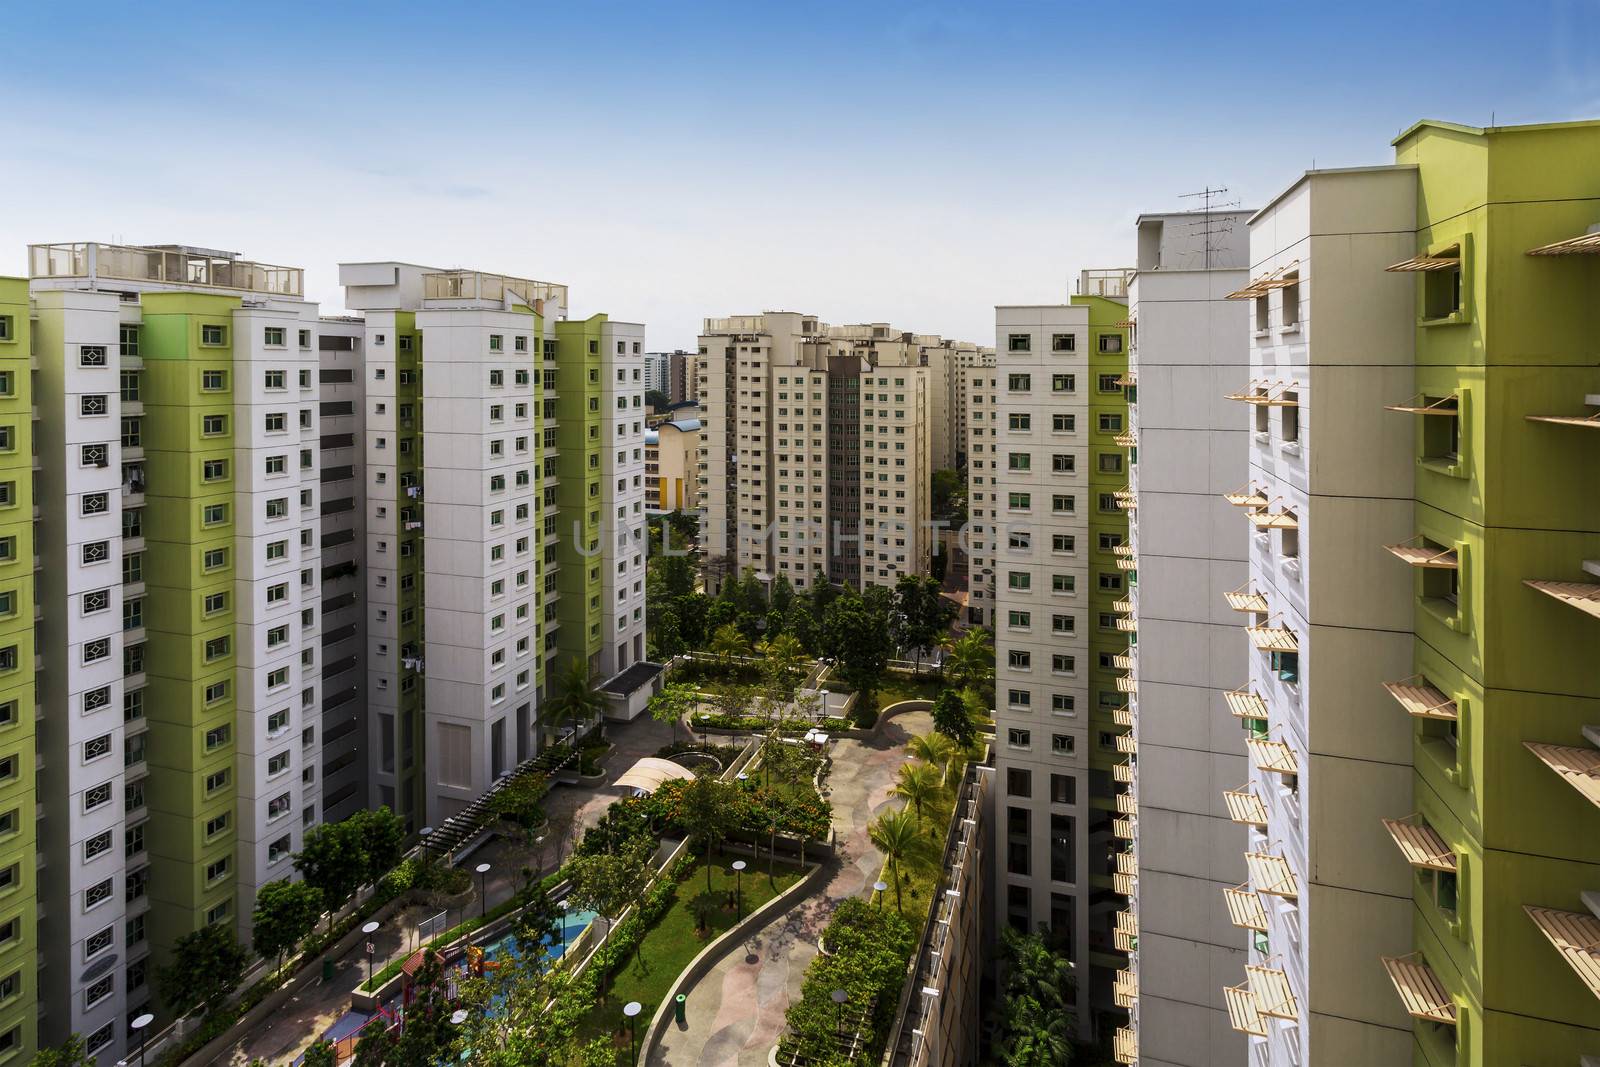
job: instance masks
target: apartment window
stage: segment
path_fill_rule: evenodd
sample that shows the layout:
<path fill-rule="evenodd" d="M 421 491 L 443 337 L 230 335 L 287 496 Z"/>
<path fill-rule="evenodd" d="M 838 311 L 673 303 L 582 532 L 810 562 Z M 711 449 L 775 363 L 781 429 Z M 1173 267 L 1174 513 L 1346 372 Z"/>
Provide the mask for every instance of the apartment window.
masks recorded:
<path fill-rule="evenodd" d="M 281 475 L 286 473 L 286 457 L 282 455 L 266 456 L 264 463 L 264 470 L 267 475 Z"/>
<path fill-rule="evenodd" d="M 1027 510 L 1031 505 L 1031 495 L 1027 493 L 1014 492 L 1008 494 L 1008 508 L 1012 510 Z"/>
<path fill-rule="evenodd" d="M 1299 441 L 1299 408 L 1297 391 L 1284 391 L 1281 397 L 1282 403 L 1280 407 L 1282 439 L 1286 443 L 1295 443 Z M 1431 417 L 1423 420 L 1425 424 L 1434 421 Z"/>
<path fill-rule="evenodd" d="M 1011 352 L 1027 352 L 1031 350 L 1031 336 L 1024 333 L 1022 334 L 1008 334 L 1007 350 Z"/>
<path fill-rule="evenodd" d="M 1052 592 L 1068 594 L 1075 592 L 1075 576 L 1068 574 L 1052 574 Z"/>
<path fill-rule="evenodd" d="M 218 436 L 226 433 L 226 415 L 212 414 L 202 416 L 202 434 L 206 436 Z"/>
<path fill-rule="evenodd" d="M 87 838 L 83 845 L 83 858 L 86 863 L 110 851 L 113 843 L 113 836 L 110 830 L 106 830 Z"/>
<path fill-rule="evenodd" d="M 1052 472 L 1057 473 L 1075 473 L 1075 456 L 1071 454 L 1052 454 Z"/>
<path fill-rule="evenodd" d="M 1007 735 L 1007 742 L 1010 747 L 1021 748 L 1028 748 L 1031 744 L 1031 733 L 1028 729 L 1010 728 Z"/>
<path fill-rule="evenodd" d="M 1021 591 L 1028 590 L 1031 586 L 1031 575 L 1026 572 L 1008 572 L 1008 588 Z"/>
<path fill-rule="evenodd" d="M 1031 771 L 1025 768 L 1007 768 L 1007 795 L 1025 798 L 1031 797 Z"/>
<path fill-rule="evenodd" d="M 1031 456 L 1027 453 L 1008 453 L 1008 469 L 1014 471 L 1026 471 L 1030 469 L 1031 465 Z"/>
<path fill-rule="evenodd" d="M 82 664 L 87 665 L 105 659 L 110 655 L 110 638 L 100 638 L 84 642 L 82 653 Z"/>
<path fill-rule="evenodd" d="M 231 638 L 226 635 L 207 640 L 204 644 L 204 657 L 207 663 L 226 656 L 231 652 Z"/>
<path fill-rule="evenodd" d="M 1031 429 L 1031 415 L 1026 413 L 1010 413 L 1008 416 L 1008 429 L 1015 431 L 1027 431 Z"/>
<path fill-rule="evenodd" d="M 205 783 L 205 793 L 211 794 L 225 788 L 231 780 L 231 771 L 225 768 L 207 776 Z"/>
<path fill-rule="evenodd" d="M 1298 652 L 1271 652 L 1271 668 L 1280 680 L 1292 684 L 1299 682 L 1298 667 Z"/>
<path fill-rule="evenodd" d="M 202 481 L 211 482 L 222 480 L 227 477 L 227 461 L 222 459 L 203 460 L 202 471 Z"/>
<path fill-rule="evenodd" d="M 207 346 L 222 346 L 226 344 L 226 329 L 223 325 L 211 324 L 201 324 L 201 344 Z"/>
<path fill-rule="evenodd" d="M 1059 514 L 1069 514 L 1075 512 L 1075 494 L 1052 494 L 1052 512 Z"/>
<path fill-rule="evenodd" d="M 279 433 L 286 432 L 286 412 L 271 412 L 264 415 L 264 428 L 267 433 Z"/>
<path fill-rule="evenodd" d="M 226 698 L 228 690 L 228 684 L 225 680 L 208 684 L 204 690 L 204 700 L 206 705 L 213 705 Z M 209 743 L 210 738 L 208 734 L 208 750 L 212 747 Z"/>
<path fill-rule="evenodd" d="M 267 772 L 269 777 L 273 777 L 287 771 L 290 765 L 290 754 L 285 752 L 275 754 L 268 759 Z"/>
<path fill-rule="evenodd" d="M 1022 670 L 1031 669 L 1031 652 L 1013 649 L 1008 652 L 1008 665 L 1011 669 Z"/>
<path fill-rule="evenodd" d="M 227 504 L 215 504 L 205 505 L 203 509 L 202 521 L 204 526 L 213 526 L 221 524 L 227 521 Z"/>
<path fill-rule="evenodd" d="M 82 801 L 82 810 L 86 813 L 96 809 L 110 802 L 112 798 L 112 785 L 109 781 L 89 788 L 84 791 Z"/>
<path fill-rule="evenodd" d="M 1075 659 L 1074 655 L 1057 653 L 1052 655 L 1052 671 L 1060 673 L 1073 673 L 1075 669 Z"/>
<path fill-rule="evenodd" d="M 208 572 L 227 566 L 227 550 L 220 548 L 206 550 L 203 555 L 203 569 Z"/>
<path fill-rule="evenodd" d="M 214 883 L 227 875 L 231 868 L 231 857 L 223 856 L 207 865 L 205 875 L 206 883 Z"/>
<path fill-rule="evenodd" d="M 266 549 L 266 559 L 269 561 L 287 559 L 287 540 L 268 542 Z"/>
<path fill-rule="evenodd" d="M 0 316 L 0 341 L 14 341 L 16 337 L 14 330 L 14 317 L 9 315 Z"/>
<path fill-rule="evenodd" d="M 1123 391 L 1120 382 L 1120 376 L 1115 374 L 1102 374 L 1097 376 L 1097 390 L 1102 393 L 1119 393 Z"/>
<path fill-rule="evenodd" d="M 201 390 L 207 392 L 217 392 L 226 390 L 226 372 L 222 370 L 203 370 L 201 376 Z"/>
<path fill-rule="evenodd" d="M 1067 734 L 1052 734 L 1051 742 L 1052 752 L 1058 755 L 1072 755 L 1075 751 L 1075 739 L 1073 735 Z"/>
<path fill-rule="evenodd" d="M 1052 352 L 1073 352 L 1076 348 L 1076 335 L 1070 333 L 1060 334 L 1052 334 L 1051 347 Z"/>
<path fill-rule="evenodd" d="M 1019 373 L 1008 374 L 1007 383 L 1008 391 L 1017 392 L 1025 392 L 1031 390 L 1031 375 Z"/>
<path fill-rule="evenodd" d="M 1015 628 L 1028 628 L 1031 624 L 1031 613 L 1024 611 L 1019 611 L 1013 610 L 1008 612 L 1008 626 Z"/>
<path fill-rule="evenodd" d="M 212 752 L 228 744 L 231 738 L 231 725 L 224 723 L 207 730 L 204 736 L 204 744 L 206 752 Z"/>
<path fill-rule="evenodd" d="M 104 416 L 109 413 L 108 400 L 106 394 L 85 394 L 80 397 L 80 415 L 87 417 L 97 417 Z"/>
<path fill-rule="evenodd" d="M 1120 473 L 1123 469 L 1123 460 L 1121 455 L 1117 453 L 1100 453 L 1097 457 L 1097 465 L 1100 473 Z"/>
<path fill-rule="evenodd" d="M 1073 634 L 1075 630 L 1075 616 L 1067 614 L 1053 614 L 1052 619 L 1052 632 L 1059 634 Z"/>
<path fill-rule="evenodd" d="M 282 327 L 269 327 L 263 329 L 263 344 L 268 347 L 284 347 L 286 343 L 286 330 Z"/>
<path fill-rule="evenodd" d="M 1098 350 L 1100 354 L 1117 354 L 1123 352 L 1123 337 L 1118 334 L 1103 334 L 1098 337 Z"/>

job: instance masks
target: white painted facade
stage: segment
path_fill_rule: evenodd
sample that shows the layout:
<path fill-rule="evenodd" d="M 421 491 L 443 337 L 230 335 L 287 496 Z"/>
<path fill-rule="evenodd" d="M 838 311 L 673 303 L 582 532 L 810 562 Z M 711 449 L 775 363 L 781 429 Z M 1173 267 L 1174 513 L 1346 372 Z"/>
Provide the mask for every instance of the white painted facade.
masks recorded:
<path fill-rule="evenodd" d="M 601 328 L 602 370 L 601 374 L 602 482 L 605 512 L 601 515 L 601 571 L 602 579 L 600 677 L 607 680 L 634 663 L 645 661 L 645 560 L 647 545 L 645 510 L 645 365 L 643 324 L 608 321 Z"/>
<path fill-rule="evenodd" d="M 1240 931 L 1230 924 L 1221 892 L 1245 881 L 1244 829 L 1230 821 L 1222 793 L 1250 780 L 1243 734 L 1223 695 L 1249 677 L 1245 646 L 1224 595 L 1249 581 L 1247 526 L 1221 495 L 1237 487 L 1250 446 L 1237 404 L 1223 397 L 1243 390 L 1248 373 L 1247 308 L 1225 297 L 1248 281 L 1248 211 L 1142 215 L 1138 221 L 1138 267 L 1130 287 L 1130 317 L 1136 324 L 1129 360 L 1137 400 L 1128 405 L 1137 458 L 1129 469 L 1138 507 L 1130 514 L 1131 555 L 1139 581 L 1130 584 L 1138 637 L 1130 649 L 1135 690 L 1128 697 L 1138 749 L 1130 791 L 1138 804 L 1133 903 L 1140 937 L 1129 961 L 1139 989 L 1131 1024 L 1138 1033 L 1140 1063 L 1149 1067 L 1219 1067 L 1245 1063 L 1245 1038 L 1232 1029 L 1219 977 L 1241 972 L 1247 955 Z"/>
<path fill-rule="evenodd" d="M 1409 868 L 1394 862 L 1380 818 L 1411 810 L 1411 729 L 1381 688 L 1382 680 L 1408 676 L 1412 668 L 1412 587 L 1392 580 L 1373 545 L 1400 542 L 1413 534 L 1411 422 L 1389 417 L 1382 405 L 1412 392 L 1413 282 L 1382 268 L 1413 253 L 1417 189 L 1413 167 L 1310 171 L 1250 220 L 1250 282 L 1270 284 L 1249 305 L 1250 367 L 1245 391 L 1259 401 L 1240 405 L 1237 421 L 1251 431 L 1247 487 L 1263 498 L 1261 529 L 1237 514 L 1249 533 L 1249 590 L 1264 596 L 1266 611 L 1243 616 L 1247 623 L 1291 633 L 1298 656 L 1275 655 L 1246 643 L 1250 690 L 1266 702 L 1266 730 L 1252 747 L 1251 790 L 1267 810 L 1267 826 L 1249 829 L 1247 849 L 1288 866 L 1293 896 L 1252 883 L 1268 919 L 1263 936 L 1251 938 L 1248 964 L 1284 973 L 1293 1000 L 1262 1020 L 1267 1036 L 1250 1038 L 1252 1065 L 1407 1063 L 1412 1059 L 1411 1024 L 1374 961 L 1381 953 L 1411 942 L 1412 892 Z M 1261 766 L 1282 744 L 1299 773 L 1280 773 Z M 1257 971 L 1248 981 L 1252 994 L 1274 976 Z M 1239 972 L 1225 983 L 1238 987 L 1248 976 Z"/>

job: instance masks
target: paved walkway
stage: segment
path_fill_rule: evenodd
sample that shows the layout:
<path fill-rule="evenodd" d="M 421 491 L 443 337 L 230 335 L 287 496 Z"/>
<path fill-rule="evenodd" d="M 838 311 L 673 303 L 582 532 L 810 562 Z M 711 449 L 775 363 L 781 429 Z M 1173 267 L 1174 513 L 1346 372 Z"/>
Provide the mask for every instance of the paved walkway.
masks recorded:
<path fill-rule="evenodd" d="M 765 1066 L 768 1052 L 780 1035 L 789 1003 L 798 998 L 806 967 L 816 954 L 816 942 L 839 900 L 869 892 L 881 869 L 883 861 L 868 839 L 868 824 L 891 803 L 890 794 L 905 758 L 902 748 L 910 736 L 931 731 L 931 719 L 927 712 L 910 712 L 890 720 L 877 737 L 868 740 L 842 739 L 834 744 L 832 770 L 826 783 L 833 806 L 838 848 L 821 893 L 809 897 L 752 936 L 743 952 L 734 949 L 688 992 L 685 1028 L 669 1025 L 659 1046 L 649 1052 L 648 1065 L 738 1065 Z"/>
<path fill-rule="evenodd" d="M 215 1065 L 245 1065 L 258 1058 L 272 1065 L 290 1064 L 349 1010 L 353 992 L 366 977 L 366 959 L 359 941 L 352 951 L 336 961 L 334 978 L 324 983 L 317 972 L 282 1006 L 211 1062 Z M 555 868 L 559 854 L 564 857 L 586 828 L 595 824 L 608 806 L 628 791 L 608 784 L 596 789 L 557 785 L 546 798 L 545 808 L 550 818 L 550 831 L 539 846 L 495 838 L 463 862 L 469 869 L 485 861 L 492 865 L 484 883 L 489 909 L 510 898 L 520 881 L 520 871 L 526 867 L 543 874 Z M 629 723 L 611 723 L 606 734 L 616 747 L 604 764 L 611 780 L 624 772 L 641 756 L 650 755 L 672 740 L 670 727 L 643 716 Z M 436 914 L 439 909 L 415 904 L 397 913 L 372 936 L 377 949 L 373 963 L 374 973 L 392 959 L 417 948 L 417 925 Z M 482 910 L 475 875 L 472 899 L 447 914 L 446 929 Z"/>

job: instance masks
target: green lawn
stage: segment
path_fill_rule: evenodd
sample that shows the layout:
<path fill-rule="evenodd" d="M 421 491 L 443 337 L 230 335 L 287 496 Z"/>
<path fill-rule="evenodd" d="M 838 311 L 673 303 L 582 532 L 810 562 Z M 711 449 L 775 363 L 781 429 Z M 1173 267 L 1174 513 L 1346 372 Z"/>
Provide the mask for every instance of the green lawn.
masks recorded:
<path fill-rule="evenodd" d="M 914 678 L 909 675 L 897 673 L 887 673 L 883 676 L 878 693 L 879 709 L 885 708 L 892 704 L 907 700 L 934 700 L 942 690 L 948 687 L 948 684 L 930 676 L 921 676 Z"/>
<path fill-rule="evenodd" d="M 624 1004 L 637 999 L 644 1006 L 637 1023 L 641 1037 L 656 1009 L 681 971 L 712 941 L 736 923 L 734 899 L 736 878 L 728 866 L 736 859 L 745 858 L 749 866 L 742 878 L 743 913 L 747 915 L 799 880 L 805 872 L 794 865 L 777 864 L 774 877 L 768 878 L 766 861 L 732 854 L 718 854 L 713 863 L 709 895 L 704 864 L 697 859 L 681 880 L 670 907 L 644 937 L 637 958 L 631 958 L 608 981 L 606 999 L 587 1014 L 578 1033 L 582 1041 L 609 1034 L 622 1036 L 617 1063 L 622 1064 L 627 1058 L 626 1023 L 621 1011 Z M 706 914 L 709 933 L 697 931 L 697 911 Z M 696 1010 L 692 992 L 687 1010 Z"/>

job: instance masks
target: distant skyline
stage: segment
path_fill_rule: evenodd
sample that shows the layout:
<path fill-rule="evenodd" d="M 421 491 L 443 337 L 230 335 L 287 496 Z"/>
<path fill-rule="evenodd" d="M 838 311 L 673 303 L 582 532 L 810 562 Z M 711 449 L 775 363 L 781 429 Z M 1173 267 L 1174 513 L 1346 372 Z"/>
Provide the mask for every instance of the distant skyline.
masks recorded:
<path fill-rule="evenodd" d="M 25 244 L 77 240 L 194 244 L 305 268 L 307 293 L 328 315 L 344 312 L 337 262 L 388 258 L 554 280 L 571 286 L 572 313 L 645 322 L 650 349 L 693 348 L 702 317 L 783 309 L 992 343 L 994 304 L 1065 301 L 1080 269 L 1130 265 L 1136 215 L 1194 206 L 1180 194 L 1222 184 L 1242 207 L 1258 207 L 1306 168 L 1389 162 L 1389 139 L 1421 117 L 1480 125 L 1600 118 L 1600 6 L 1590 0 L 1521 4 L 1356 3 L 1303 9 L 1279 5 L 843 4 L 313 5 L 287 1 L 241 9 L 201 3 L 9 6 L 7 60 L 0 68 L 0 274 L 26 274 Z"/>

